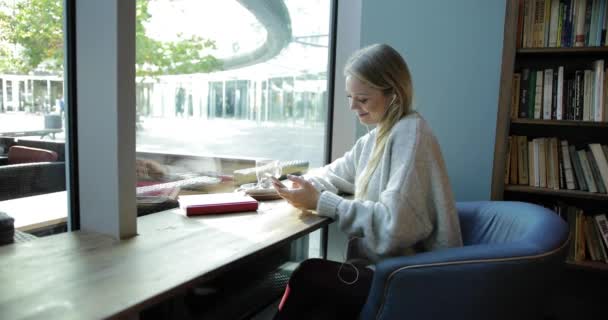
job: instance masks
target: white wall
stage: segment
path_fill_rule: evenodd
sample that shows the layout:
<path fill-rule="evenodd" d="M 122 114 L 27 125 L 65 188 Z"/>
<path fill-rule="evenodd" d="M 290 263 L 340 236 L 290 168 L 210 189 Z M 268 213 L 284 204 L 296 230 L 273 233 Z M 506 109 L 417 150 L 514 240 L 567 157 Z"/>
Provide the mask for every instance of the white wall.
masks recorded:
<path fill-rule="evenodd" d="M 361 28 L 361 42 L 363 46 L 375 43 L 386 43 L 394 47 L 403 54 L 413 75 L 416 107 L 430 124 L 439 139 L 457 200 L 488 200 L 490 195 L 499 84 L 506 0 L 460 0 L 456 1 L 438 0 L 363 0 Z M 366 133 L 365 128 L 359 127 L 358 135 Z"/>

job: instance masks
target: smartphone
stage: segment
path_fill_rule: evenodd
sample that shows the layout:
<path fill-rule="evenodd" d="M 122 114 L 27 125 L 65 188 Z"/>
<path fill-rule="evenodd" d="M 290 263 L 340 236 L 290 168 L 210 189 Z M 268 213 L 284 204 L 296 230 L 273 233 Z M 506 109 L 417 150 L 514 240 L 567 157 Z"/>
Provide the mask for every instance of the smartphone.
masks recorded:
<path fill-rule="evenodd" d="M 282 182 L 275 177 L 272 176 L 271 178 L 273 182 L 273 183 L 282 188 L 287 188 Z"/>

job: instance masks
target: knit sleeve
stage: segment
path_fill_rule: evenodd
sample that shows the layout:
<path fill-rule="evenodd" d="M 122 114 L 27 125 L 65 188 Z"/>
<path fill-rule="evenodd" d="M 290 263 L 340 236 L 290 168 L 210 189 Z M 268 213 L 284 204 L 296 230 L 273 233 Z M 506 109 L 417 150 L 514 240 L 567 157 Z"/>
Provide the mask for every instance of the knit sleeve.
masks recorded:
<path fill-rule="evenodd" d="M 427 207 L 427 183 L 430 167 L 426 165 L 425 152 L 421 149 L 416 134 L 415 142 L 393 145 L 385 160 L 389 165 L 388 180 L 384 189 L 380 192 L 378 201 L 338 199 L 333 195 L 322 193 L 317 209 L 319 214 L 336 218 L 340 229 L 350 236 L 361 237 L 360 242 L 368 251 L 380 256 L 398 255 L 406 249 L 427 238 L 433 230 L 433 223 Z"/>
<path fill-rule="evenodd" d="M 320 192 L 327 191 L 336 194 L 340 192 L 351 194 L 354 194 L 355 190 L 355 180 L 357 169 L 357 162 L 367 136 L 359 139 L 352 149 L 346 152 L 342 157 L 323 167 L 306 175 L 305 178 L 312 183 L 315 188 Z"/>

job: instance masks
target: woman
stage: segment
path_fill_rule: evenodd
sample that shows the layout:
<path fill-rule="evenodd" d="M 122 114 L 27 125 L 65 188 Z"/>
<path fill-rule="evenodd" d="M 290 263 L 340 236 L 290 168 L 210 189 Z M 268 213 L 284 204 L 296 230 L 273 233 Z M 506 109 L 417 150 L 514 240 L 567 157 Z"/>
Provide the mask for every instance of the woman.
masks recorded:
<path fill-rule="evenodd" d="M 306 178 L 290 176 L 294 188 L 287 189 L 275 180 L 274 186 L 280 195 L 295 207 L 316 210 L 317 214 L 335 219 L 338 225 L 352 240 L 349 244 L 349 258 L 356 258 L 371 264 L 388 257 L 405 255 L 462 245 L 460 230 L 455 204 L 438 142 L 424 119 L 412 110 L 413 88 L 410 72 L 404 60 L 394 48 L 384 44 L 377 44 L 359 50 L 352 55 L 345 67 L 346 90 L 350 105 L 363 125 L 376 125 L 375 129 L 359 139 L 353 148 L 342 157 L 321 169 L 319 173 Z M 340 278 L 336 283 L 336 272 L 342 274 L 342 264 L 312 259 L 301 264 L 291 279 L 278 318 L 292 319 L 299 315 L 303 318 L 309 317 L 302 312 L 326 313 L 326 308 L 345 308 L 344 313 L 332 314 L 331 317 L 356 317 L 365 300 L 373 272 L 363 267 L 352 276 L 357 276 L 355 298 L 350 300 L 344 296 L 351 281 Z M 339 196 L 339 192 L 354 194 L 354 200 L 346 199 Z M 331 288 L 311 288 L 316 282 Z M 325 277 L 324 281 L 318 281 L 318 277 Z M 331 297 L 333 293 L 340 297 Z"/>

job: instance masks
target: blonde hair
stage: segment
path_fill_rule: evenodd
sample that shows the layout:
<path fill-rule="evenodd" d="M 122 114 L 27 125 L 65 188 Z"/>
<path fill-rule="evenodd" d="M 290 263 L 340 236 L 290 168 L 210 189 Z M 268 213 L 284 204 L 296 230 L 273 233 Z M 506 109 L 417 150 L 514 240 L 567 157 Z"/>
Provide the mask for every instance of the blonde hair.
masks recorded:
<path fill-rule="evenodd" d="M 378 125 L 375 145 L 371 157 L 356 184 L 355 199 L 362 199 L 366 196 L 368 183 L 373 173 L 376 169 L 381 159 L 392 127 L 402 118 L 412 112 L 413 86 L 410 71 L 402 56 L 391 46 L 384 44 L 375 44 L 356 51 L 348 60 L 344 69 L 345 76 L 353 76 L 375 89 L 381 90 L 386 95 L 394 95 L 391 101 Z"/>

